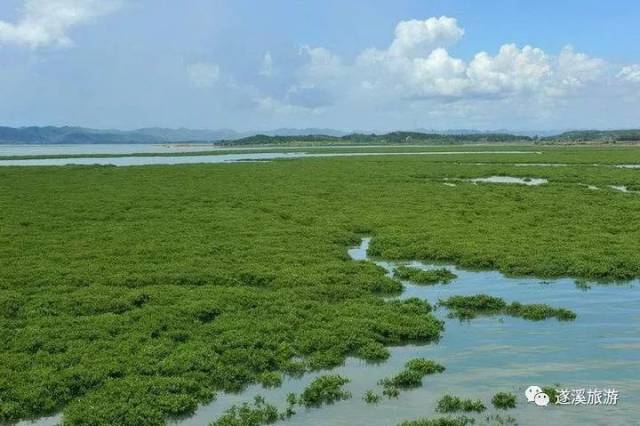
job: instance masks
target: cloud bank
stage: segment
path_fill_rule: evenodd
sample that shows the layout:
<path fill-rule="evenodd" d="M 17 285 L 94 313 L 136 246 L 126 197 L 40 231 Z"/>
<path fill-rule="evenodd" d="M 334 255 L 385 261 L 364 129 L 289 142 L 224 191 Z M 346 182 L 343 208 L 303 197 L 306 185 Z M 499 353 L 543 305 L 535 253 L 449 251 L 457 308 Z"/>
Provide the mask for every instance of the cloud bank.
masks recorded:
<path fill-rule="evenodd" d="M 387 49 L 368 48 L 361 52 L 351 65 L 343 65 L 341 60 L 326 49 L 305 47 L 310 60 L 301 76 L 307 86 L 326 87 L 328 81 L 341 75 L 346 86 L 340 88 L 339 92 L 358 90 L 383 98 L 388 97 L 413 99 L 446 98 L 453 100 L 480 98 L 505 98 L 519 95 L 560 96 L 579 89 L 600 76 L 606 66 L 605 62 L 582 53 L 576 53 L 572 47 L 566 47 L 557 55 L 550 55 L 539 48 L 527 45 L 519 48 L 516 44 L 503 44 L 495 55 L 484 51 L 475 54 L 469 62 L 451 56 L 447 49 L 460 41 L 465 33 L 454 18 L 444 17 L 421 20 L 402 21 L 397 24 L 394 38 Z"/>
<path fill-rule="evenodd" d="M 120 4 L 120 0 L 25 0 L 18 21 L 13 23 L 0 20 L 0 45 L 13 45 L 29 47 L 33 49 L 47 46 L 66 47 L 74 44 L 68 34 L 73 27 L 82 24 L 95 18 L 113 12 Z"/>

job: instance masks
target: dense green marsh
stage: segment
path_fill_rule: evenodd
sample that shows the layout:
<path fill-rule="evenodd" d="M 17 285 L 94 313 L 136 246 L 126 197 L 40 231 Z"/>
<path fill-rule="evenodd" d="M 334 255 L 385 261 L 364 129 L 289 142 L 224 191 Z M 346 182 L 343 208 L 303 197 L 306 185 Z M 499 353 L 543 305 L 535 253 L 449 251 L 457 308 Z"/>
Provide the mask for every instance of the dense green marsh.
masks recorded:
<path fill-rule="evenodd" d="M 447 261 L 474 268 L 493 268 L 511 274 L 613 280 L 640 277 L 640 196 L 605 190 L 592 191 L 578 184 L 640 186 L 640 171 L 587 165 L 597 156 L 590 150 L 550 151 L 541 156 L 546 161 L 584 163 L 562 167 L 513 166 L 505 161 L 525 161 L 525 156 L 377 157 L 314 159 L 241 164 L 131 167 L 0 168 L 0 337 L 5 344 L 0 350 L 0 421 L 11 421 L 63 411 L 65 424 L 162 424 L 167 417 L 187 414 L 222 391 L 237 391 L 254 382 L 277 386 L 280 376 L 340 365 L 348 355 L 379 363 L 388 356 L 386 345 L 436 342 L 443 332 L 442 322 L 433 316 L 430 305 L 422 300 L 390 301 L 382 297 L 399 294 L 402 285 L 372 263 L 350 261 L 345 250 L 363 234 L 373 235 L 370 253 L 391 259 L 422 259 Z M 536 188 L 511 185 L 459 183 L 455 188 L 442 185 L 443 178 L 465 179 L 495 175 L 547 178 L 550 183 Z M 603 164 L 624 157 L 618 150 L 598 152 Z M 635 150 L 625 158 L 639 157 Z"/>

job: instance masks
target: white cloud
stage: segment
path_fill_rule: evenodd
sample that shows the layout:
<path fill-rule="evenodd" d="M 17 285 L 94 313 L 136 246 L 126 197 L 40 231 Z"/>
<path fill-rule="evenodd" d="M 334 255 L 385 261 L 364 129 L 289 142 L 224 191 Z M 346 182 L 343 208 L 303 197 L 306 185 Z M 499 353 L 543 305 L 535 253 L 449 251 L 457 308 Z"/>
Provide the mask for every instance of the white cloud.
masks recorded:
<path fill-rule="evenodd" d="M 454 18 L 444 17 L 422 20 L 401 21 L 396 28 L 394 38 L 388 49 L 369 48 L 362 51 L 352 65 L 342 65 L 341 60 L 325 49 L 317 48 L 313 49 L 322 52 L 322 57 L 331 58 L 332 70 L 339 69 L 345 83 L 351 87 L 343 87 L 341 92 L 357 90 L 367 92 L 367 97 L 377 93 L 380 98 L 388 97 L 415 99 L 445 97 L 453 99 L 469 99 L 481 97 L 503 98 L 521 95 L 538 96 L 560 96 L 583 87 L 587 83 L 597 79 L 606 65 L 604 61 L 574 51 L 572 47 L 566 47 L 557 56 L 549 55 L 541 49 L 527 45 L 521 48 L 514 44 L 503 44 L 495 55 L 480 51 L 468 62 L 451 56 L 445 48 L 460 40 L 465 33 Z M 322 85 L 323 75 L 319 73 L 307 74 L 306 85 Z M 314 66 L 312 60 L 308 66 Z"/>
<path fill-rule="evenodd" d="M 506 44 L 501 47 L 498 54 L 492 57 L 487 52 L 479 52 L 468 65 L 467 74 L 470 84 L 470 90 L 475 93 L 497 95 L 505 95 L 539 88 L 545 79 L 550 76 L 552 72 L 547 55 L 540 49 L 529 46 L 525 46 L 521 49 L 514 44 Z"/>
<path fill-rule="evenodd" d="M 635 65 L 624 66 L 617 75 L 618 78 L 622 80 L 634 83 L 640 83 L 640 64 L 633 64 Z"/>
<path fill-rule="evenodd" d="M 395 38 L 388 50 L 389 54 L 402 57 L 413 57 L 424 56 L 436 48 L 449 46 L 458 42 L 464 34 L 464 30 L 457 25 L 457 20 L 453 18 L 443 16 L 439 18 L 432 17 L 425 20 L 416 20 L 402 21 L 398 23 L 395 29 Z"/>
<path fill-rule="evenodd" d="M 71 28 L 113 11 L 122 3 L 118 0 L 25 0 L 20 17 L 16 23 L 12 23 L 0 20 L 0 44 L 11 44 L 33 48 L 51 46 L 67 47 L 73 44 L 68 34 Z"/>
<path fill-rule="evenodd" d="M 259 74 L 266 77 L 270 77 L 272 76 L 274 72 L 273 67 L 273 60 L 270 52 L 266 52 L 263 58 L 263 59 L 259 72 Z"/>
<path fill-rule="evenodd" d="M 458 96 L 468 89 L 469 84 L 465 76 L 466 65 L 462 60 L 451 57 L 444 48 L 437 48 L 430 53 L 428 57 L 424 58 L 416 58 L 412 61 L 407 79 L 409 95 L 414 94 L 420 96 L 436 95 L 445 96 Z"/>
<path fill-rule="evenodd" d="M 440 17 L 423 20 L 401 21 L 396 27 L 394 36 L 387 48 L 370 47 L 362 50 L 353 61 L 346 61 L 327 48 L 304 46 L 299 53 L 306 55 L 306 62 L 294 69 L 287 90 L 266 94 L 261 103 L 261 107 L 274 113 L 338 114 L 337 111 L 367 110 L 370 114 L 382 116 L 386 114 L 419 115 L 435 120 L 450 121 L 474 116 L 481 121 L 500 116 L 525 121 L 546 121 L 556 116 L 554 112 L 566 107 L 572 98 L 574 106 L 579 98 L 603 93 L 611 81 L 610 66 L 602 59 L 591 57 L 568 46 L 555 54 L 530 45 L 520 46 L 513 43 L 504 43 L 496 52 L 480 51 L 466 60 L 453 56 L 448 49 L 461 40 L 465 33 L 454 18 Z M 617 76 L 621 79 L 640 82 L 640 64 L 623 68 Z"/>
<path fill-rule="evenodd" d="M 220 67 L 216 64 L 202 62 L 199 62 L 188 65 L 187 69 L 187 74 L 190 82 L 194 87 L 201 88 L 211 88 L 217 83 L 220 77 Z"/>
<path fill-rule="evenodd" d="M 606 65 L 604 60 L 597 58 L 593 58 L 583 53 L 575 53 L 573 47 L 567 45 L 558 56 L 555 68 L 555 73 L 556 89 L 557 93 L 563 94 L 568 89 L 574 89 L 583 87 L 588 83 L 597 80 L 602 74 Z"/>

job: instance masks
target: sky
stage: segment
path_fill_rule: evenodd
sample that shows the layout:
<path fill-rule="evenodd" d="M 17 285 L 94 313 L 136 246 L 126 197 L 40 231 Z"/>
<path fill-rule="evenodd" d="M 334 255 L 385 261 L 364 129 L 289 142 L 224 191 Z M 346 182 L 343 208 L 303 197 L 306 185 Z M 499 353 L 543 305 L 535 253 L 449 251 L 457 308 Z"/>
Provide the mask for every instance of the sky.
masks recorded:
<path fill-rule="evenodd" d="M 474 1 L 436 0 L 187 0 L 1 0 L 0 5 L 0 126 L 58 125 L 129 129 L 148 127 L 226 128 L 242 131 L 313 127 L 375 132 L 420 129 L 538 130 L 640 128 L 640 3 L 636 0 L 508 0 Z"/>

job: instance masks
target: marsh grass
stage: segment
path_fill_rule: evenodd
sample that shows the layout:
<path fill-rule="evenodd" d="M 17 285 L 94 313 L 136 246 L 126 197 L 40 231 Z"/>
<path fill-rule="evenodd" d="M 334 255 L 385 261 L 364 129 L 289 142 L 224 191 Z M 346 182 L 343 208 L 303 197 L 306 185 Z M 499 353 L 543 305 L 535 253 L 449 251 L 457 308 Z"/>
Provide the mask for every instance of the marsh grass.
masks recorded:
<path fill-rule="evenodd" d="M 517 420 L 511 416 L 504 416 L 500 414 L 492 414 L 494 415 L 489 415 L 485 417 L 485 421 L 487 425 L 504 426 L 517 426 L 518 424 Z"/>
<path fill-rule="evenodd" d="M 439 304 L 446 307 L 451 311 L 450 316 L 462 319 L 472 319 L 479 315 L 493 315 L 502 314 L 534 321 L 539 321 L 554 317 L 560 321 L 568 321 L 576 319 L 576 313 L 564 308 L 554 308 L 545 304 L 523 304 L 519 302 L 514 302 L 507 304 L 502 298 L 481 294 L 472 296 L 452 296 L 445 300 L 440 300 Z"/>
<path fill-rule="evenodd" d="M 258 378 L 259 383 L 261 383 L 263 387 L 268 388 L 272 388 L 279 387 L 282 383 L 282 374 L 278 372 L 264 372 L 259 375 Z"/>
<path fill-rule="evenodd" d="M 276 423 L 280 418 L 280 414 L 275 406 L 269 404 L 260 396 L 256 396 L 253 404 L 245 403 L 239 406 L 234 405 L 229 409 L 220 417 L 209 425 L 211 426 L 261 426 Z"/>
<path fill-rule="evenodd" d="M 441 283 L 443 284 L 447 284 L 458 276 L 445 268 L 432 269 L 428 270 L 422 270 L 417 268 L 401 265 L 395 269 L 395 277 L 396 277 L 402 280 L 408 280 L 416 284 L 428 285 Z"/>
<path fill-rule="evenodd" d="M 640 184 L 638 170 L 591 166 L 587 164 L 640 161 L 640 149 L 575 149 L 532 147 L 543 154 L 403 156 L 315 159 L 242 164 L 124 167 L 1 167 L 0 172 L 0 377 L 0 421 L 12 422 L 62 411 L 66 425 L 156 425 L 172 416 L 192 413 L 198 405 L 212 400 L 217 392 L 241 390 L 272 372 L 297 376 L 312 370 L 340 365 L 351 355 L 371 360 L 386 356 L 379 346 L 435 342 L 444 330 L 426 302 L 416 300 L 391 302 L 382 297 L 401 292 L 402 285 L 370 262 L 351 262 L 346 251 L 364 230 L 373 237 L 368 254 L 388 259 L 414 259 L 449 262 L 463 267 L 496 269 L 504 273 L 545 278 L 564 276 L 594 280 L 625 280 L 640 276 L 640 228 L 640 196 L 609 191 L 587 191 L 576 184 L 583 181 L 601 187 Z M 538 187 L 460 184 L 453 190 L 440 184 L 443 178 L 463 179 L 497 175 L 546 178 L 551 183 Z M 567 167 L 515 167 L 512 163 L 532 163 L 567 162 Z"/>
<path fill-rule="evenodd" d="M 372 390 L 367 390 L 363 396 L 363 400 L 368 404 L 375 404 L 379 403 L 381 399 L 380 395 L 376 393 Z"/>
<path fill-rule="evenodd" d="M 398 397 L 400 390 L 404 390 L 422 386 L 422 381 L 425 376 L 437 373 L 441 373 L 445 371 L 445 367 L 431 360 L 427 360 L 423 358 L 417 358 L 409 361 L 405 364 L 405 368 L 395 375 L 391 377 L 382 379 L 377 383 L 383 387 L 383 394 L 389 398 L 394 398 Z"/>
<path fill-rule="evenodd" d="M 459 416 L 457 417 L 442 417 L 431 419 L 422 419 L 402 422 L 397 426 L 464 426 L 475 423 L 475 420 L 473 418 L 465 416 Z"/>
<path fill-rule="evenodd" d="M 495 394 L 492 398 L 492 403 L 496 409 L 511 409 L 516 407 L 516 396 L 511 393 L 500 392 Z"/>
<path fill-rule="evenodd" d="M 304 389 L 298 401 L 302 405 L 309 407 L 319 407 L 325 404 L 331 404 L 337 401 L 348 399 L 352 396 L 350 393 L 341 389 L 344 385 L 350 382 L 350 380 L 338 375 L 325 375 L 314 379 L 310 385 Z"/>
<path fill-rule="evenodd" d="M 556 404 L 556 403 L 558 399 L 558 389 L 559 385 L 554 385 L 556 386 L 546 386 L 542 387 L 542 392 L 548 395 L 549 396 L 549 400 L 551 404 Z"/>
<path fill-rule="evenodd" d="M 468 412 L 475 412 L 479 413 L 486 410 L 486 406 L 479 400 L 463 399 L 459 397 L 451 395 L 444 395 L 438 402 L 436 408 L 436 412 L 444 413 L 448 413 L 461 411 Z"/>

